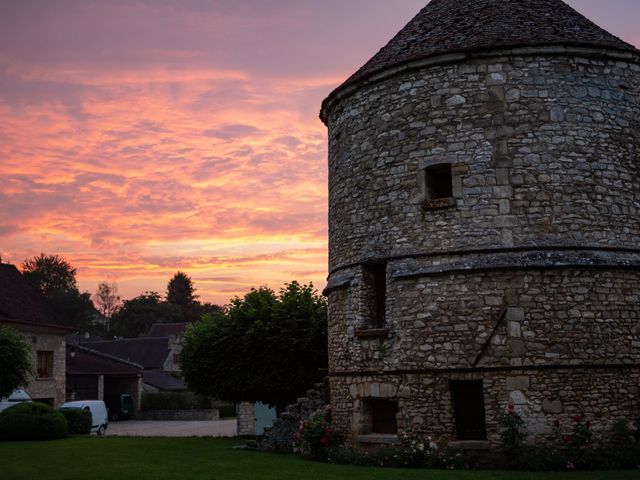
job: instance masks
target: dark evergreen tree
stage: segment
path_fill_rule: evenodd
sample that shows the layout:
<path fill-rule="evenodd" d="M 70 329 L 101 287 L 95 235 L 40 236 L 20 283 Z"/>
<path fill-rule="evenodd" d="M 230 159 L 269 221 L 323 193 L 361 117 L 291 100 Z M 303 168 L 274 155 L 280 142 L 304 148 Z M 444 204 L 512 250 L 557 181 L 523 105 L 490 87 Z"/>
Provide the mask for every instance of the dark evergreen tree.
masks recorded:
<path fill-rule="evenodd" d="M 195 303 L 197 298 L 191 277 L 182 272 L 177 272 L 171 279 L 168 284 L 166 298 L 169 303 L 181 306 L 181 307 L 186 308 L 190 307 Z"/>

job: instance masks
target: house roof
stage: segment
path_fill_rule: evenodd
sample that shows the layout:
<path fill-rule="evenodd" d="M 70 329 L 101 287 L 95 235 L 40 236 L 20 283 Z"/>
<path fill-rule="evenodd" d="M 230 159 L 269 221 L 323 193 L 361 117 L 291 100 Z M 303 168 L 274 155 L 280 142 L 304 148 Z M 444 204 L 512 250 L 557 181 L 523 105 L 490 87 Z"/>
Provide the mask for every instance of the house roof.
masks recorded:
<path fill-rule="evenodd" d="M 82 345 L 87 348 L 142 365 L 146 369 L 161 369 L 170 353 L 169 342 L 167 337 L 151 338 L 119 339 L 118 340 L 95 342 L 83 342 Z"/>
<path fill-rule="evenodd" d="M 594 47 L 640 53 L 636 48 L 604 30 L 565 3 L 561 0 L 432 0 L 385 46 L 361 68 L 329 96 L 325 103 L 339 90 L 373 74 L 392 67 L 438 55 L 503 48 L 546 46 L 551 45 Z"/>
<path fill-rule="evenodd" d="M 63 316 L 59 314 L 44 296 L 27 282 L 23 276 L 13 264 L 0 264 L 0 321 L 65 330 L 74 330 L 67 325 Z"/>
<path fill-rule="evenodd" d="M 69 375 L 83 375 L 93 374 L 116 375 L 141 375 L 143 368 L 141 365 L 114 357 L 95 350 L 90 349 L 80 345 L 73 345 L 67 344 L 67 351 L 66 373 Z"/>
<path fill-rule="evenodd" d="M 147 337 L 166 337 L 174 335 L 178 335 L 182 334 L 190 323 L 156 323 L 151 326 Z"/>
<path fill-rule="evenodd" d="M 167 373 L 155 371 L 145 371 L 143 374 L 143 381 L 144 383 L 165 391 L 183 391 L 188 389 L 184 381 Z"/>

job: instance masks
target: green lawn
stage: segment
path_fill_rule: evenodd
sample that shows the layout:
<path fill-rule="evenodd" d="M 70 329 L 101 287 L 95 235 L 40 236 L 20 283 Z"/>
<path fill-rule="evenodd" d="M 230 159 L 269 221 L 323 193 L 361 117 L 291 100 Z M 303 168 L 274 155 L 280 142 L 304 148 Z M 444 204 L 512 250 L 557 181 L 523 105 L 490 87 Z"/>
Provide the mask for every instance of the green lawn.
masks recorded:
<path fill-rule="evenodd" d="M 539 474 L 503 472 L 402 470 L 329 465 L 306 461 L 295 456 L 267 454 L 230 448 L 238 444 L 237 440 L 203 439 L 139 438 L 95 437 L 87 438 L 77 437 L 58 441 L 17 443 L 11 442 L 0 443 L 0 478 L 14 480 L 30 479 L 47 480 L 108 480 L 218 479 L 271 480 L 279 479 L 296 480 L 328 479 L 333 480 L 378 480 L 493 479 L 544 480 L 549 479 L 594 480 L 640 479 L 640 472 L 546 473 Z"/>

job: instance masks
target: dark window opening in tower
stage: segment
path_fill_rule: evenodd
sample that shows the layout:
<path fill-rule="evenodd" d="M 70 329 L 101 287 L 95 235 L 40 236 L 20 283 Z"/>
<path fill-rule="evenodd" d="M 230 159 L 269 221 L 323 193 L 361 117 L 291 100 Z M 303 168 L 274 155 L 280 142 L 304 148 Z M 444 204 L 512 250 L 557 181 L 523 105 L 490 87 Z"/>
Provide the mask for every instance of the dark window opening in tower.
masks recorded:
<path fill-rule="evenodd" d="M 425 180 L 426 200 L 435 200 L 447 198 L 451 198 L 453 195 L 452 182 L 452 173 L 451 164 L 439 164 L 425 168 Z"/>
<path fill-rule="evenodd" d="M 397 401 L 376 399 L 372 399 L 367 402 L 370 410 L 370 416 L 371 426 L 370 424 L 371 433 L 382 434 L 398 434 L 397 415 L 399 409 Z"/>
<path fill-rule="evenodd" d="M 375 264 L 366 266 L 364 270 L 368 294 L 368 300 L 370 315 L 370 327 L 375 328 L 384 328 L 386 320 L 386 293 L 387 289 L 386 278 L 386 264 Z"/>
<path fill-rule="evenodd" d="M 483 384 L 482 380 L 476 381 L 451 381 L 451 389 L 458 440 L 487 440 L 486 428 Z"/>

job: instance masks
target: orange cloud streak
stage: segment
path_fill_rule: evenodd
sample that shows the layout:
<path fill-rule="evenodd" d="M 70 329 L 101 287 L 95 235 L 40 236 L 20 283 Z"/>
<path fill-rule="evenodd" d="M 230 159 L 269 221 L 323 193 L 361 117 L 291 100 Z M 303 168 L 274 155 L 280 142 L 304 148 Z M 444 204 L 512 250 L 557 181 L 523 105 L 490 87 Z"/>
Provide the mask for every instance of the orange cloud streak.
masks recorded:
<path fill-rule="evenodd" d="M 62 254 L 78 268 L 81 287 L 93 291 L 100 280 L 115 280 L 128 298 L 145 290 L 164 291 L 167 280 L 178 269 L 191 273 L 202 298 L 222 303 L 256 285 L 267 284 L 276 288 L 290 280 L 312 281 L 322 288 L 326 274 L 326 157 L 323 125 L 292 107 L 290 97 L 321 86 L 324 81 L 293 82 L 289 91 L 278 81 L 264 82 L 241 73 L 220 71 L 142 72 L 102 75 L 66 67 L 44 71 L 24 65 L 12 65 L 3 72 L 19 82 L 52 84 L 69 82 L 74 87 L 58 97 L 20 104 L 0 103 L 2 154 L 0 174 L 7 181 L 0 197 L 5 206 L 0 225 L 3 259 L 17 263 L 42 251 Z"/>

